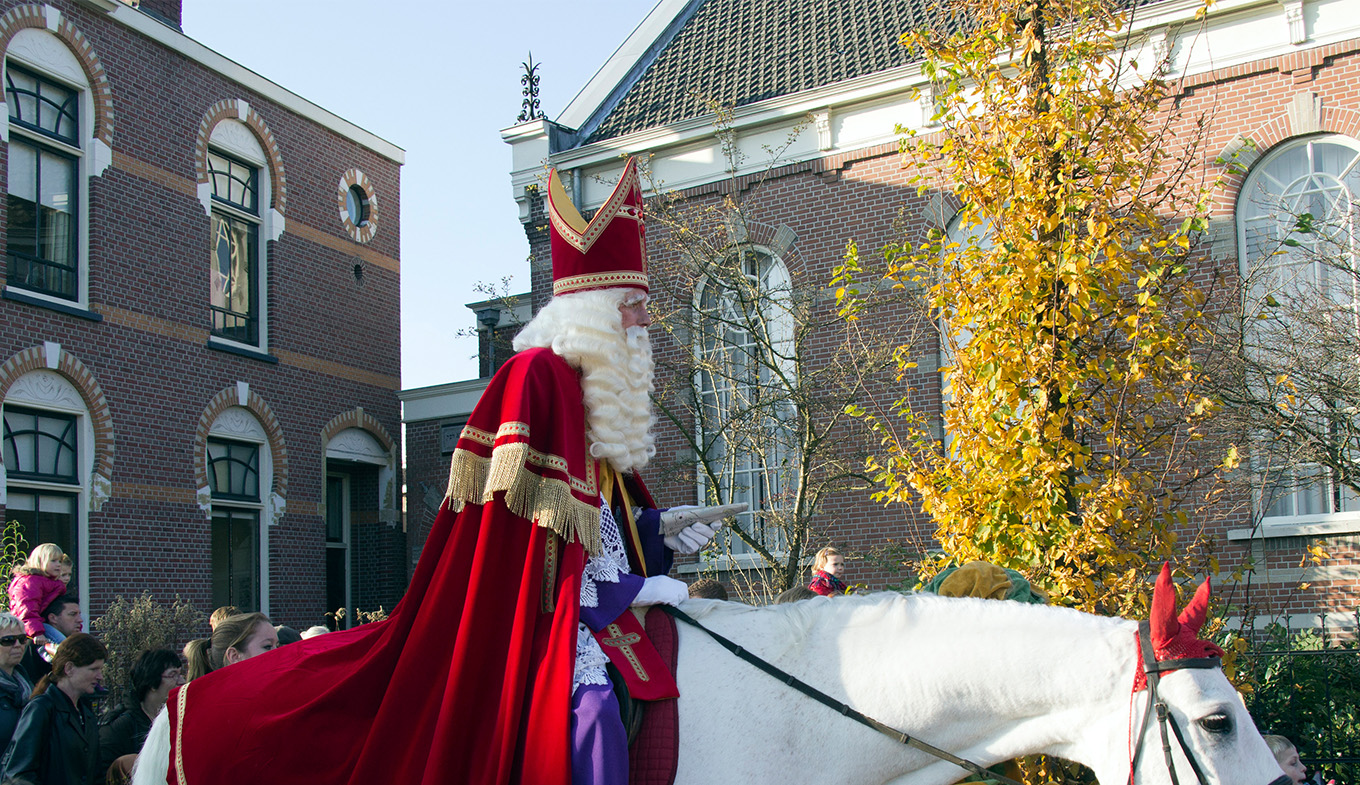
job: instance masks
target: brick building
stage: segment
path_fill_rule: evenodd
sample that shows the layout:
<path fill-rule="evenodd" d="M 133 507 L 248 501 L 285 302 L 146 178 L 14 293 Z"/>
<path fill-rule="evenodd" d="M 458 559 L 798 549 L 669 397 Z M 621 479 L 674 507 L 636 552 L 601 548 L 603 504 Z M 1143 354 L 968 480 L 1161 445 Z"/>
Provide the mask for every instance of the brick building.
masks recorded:
<path fill-rule="evenodd" d="M 605 200 L 621 168 L 621 153 L 649 157 L 653 180 L 695 204 L 716 204 L 734 190 L 760 227 L 733 240 L 753 250 L 770 266 L 826 283 L 851 239 L 867 250 L 935 227 L 948 231 L 955 207 L 940 194 L 920 196 L 898 153 L 896 124 L 925 134 L 934 130 L 930 83 L 896 42 L 898 33 L 930 23 L 931 4 L 803 0 L 772 6 L 750 0 L 662 0 L 559 117 L 521 123 L 502 132 L 513 151 L 512 188 L 529 241 L 534 305 L 550 296 L 550 259 L 542 193 L 545 161 L 561 171 L 577 205 L 587 214 Z M 1210 280 L 1220 270 L 1230 279 L 1255 273 L 1262 227 L 1276 237 L 1293 218 L 1281 204 L 1305 193 L 1339 215 L 1352 215 L 1360 187 L 1360 5 L 1354 0 L 1220 0 L 1202 28 L 1195 20 L 1199 2 L 1158 2 L 1139 6 L 1135 38 L 1153 55 L 1170 54 L 1179 106 L 1213 111 L 1209 137 L 1195 170 L 1220 181 L 1207 239 Z M 1349 491 L 1315 466 L 1295 463 L 1280 474 L 1292 481 L 1270 497 L 1258 483 L 1210 511 L 1203 523 L 1225 571 L 1252 559 L 1255 572 L 1233 590 L 1230 602 L 1270 614 L 1286 614 L 1293 626 L 1353 626 L 1360 576 L 1356 555 L 1360 510 Z M 827 500 L 820 535 L 863 558 L 851 565 L 854 580 L 878 587 L 901 579 L 884 555 L 896 541 L 928 541 L 932 526 L 916 509 L 880 506 L 858 491 Z M 922 340 L 912 352 L 920 367 L 908 383 L 941 399 L 938 340 Z M 673 472 L 676 479 L 653 488 L 662 504 L 697 503 L 700 483 Z M 692 460 L 673 426 L 661 423 L 656 468 Z M 683 331 L 653 331 L 658 357 L 696 351 Z M 648 228 L 654 269 L 667 267 L 657 230 Z M 705 98 L 733 108 L 718 130 Z M 1321 564 L 1302 561 L 1310 545 L 1320 545 L 1332 555 Z M 768 168 L 769 148 L 782 150 L 775 169 Z M 739 554 L 719 568 L 747 567 Z M 728 172 L 730 149 L 739 153 L 735 172 Z M 1226 170 L 1225 159 L 1235 159 L 1242 171 Z"/>
<path fill-rule="evenodd" d="M 399 208 L 402 150 L 194 41 L 180 30 L 181 0 L 56 0 L 46 3 L 0 1 L 0 42 L 7 81 L 0 161 L 10 186 L 0 219 L 8 259 L 0 271 L 0 392 L 4 421 L 0 519 L 19 521 L 30 544 L 57 541 L 72 557 L 86 619 L 97 617 L 116 595 L 182 596 L 204 611 L 228 602 L 298 627 L 319 623 L 328 609 L 392 607 L 406 587 L 408 547 L 399 508 Z"/>

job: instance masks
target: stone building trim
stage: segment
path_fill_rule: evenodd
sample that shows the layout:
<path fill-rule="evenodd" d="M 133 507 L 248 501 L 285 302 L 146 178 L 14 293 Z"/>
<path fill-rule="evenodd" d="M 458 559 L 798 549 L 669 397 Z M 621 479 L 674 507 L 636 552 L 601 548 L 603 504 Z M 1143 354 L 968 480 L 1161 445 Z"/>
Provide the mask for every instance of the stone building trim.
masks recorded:
<path fill-rule="evenodd" d="M 380 422 L 361 407 L 357 407 L 333 418 L 321 431 L 321 441 L 323 452 L 326 445 L 331 439 L 342 431 L 351 428 L 357 428 L 366 431 L 376 438 L 382 447 L 390 453 L 394 450 L 395 442 Z"/>
<path fill-rule="evenodd" d="M 72 51 L 80 63 L 88 81 L 94 109 L 93 137 L 111 149 L 114 135 L 114 113 L 112 92 L 108 78 L 101 61 L 87 37 L 55 7 L 49 5 L 27 4 L 14 7 L 0 16 L 0 51 L 8 52 L 10 42 L 19 31 L 25 29 L 47 30 L 62 40 Z"/>
<path fill-rule="evenodd" d="M 62 349 L 59 344 L 49 342 L 20 351 L 0 365 L 0 401 L 4 400 L 11 386 L 20 378 L 31 371 L 42 370 L 54 371 L 69 381 L 79 393 L 88 412 L 94 437 L 93 452 L 94 458 L 90 482 L 90 511 L 99 511 L 111 494 L 115 444 L 113 421 L 106 397 L 90 369 L 74 355 Z"/>
<path fill-rule="evenodd" d="M 1278 144 L 1299 136 L 1321 133 L 1342 135 L 1360 140 L 1360 111 L 1345 107 L 1325 105 L 1321 97 L 1311 92 L 1302 92 L 1282 101 L 1279 111 L 1272 119 L 1250 132 L 1234 138 L 1225 148 L 1218 159 L 1225 167 L 1219 191 L 1220 201 L 1235 213 L 1237 199 L 1251 166 L 1263 155 Z"/>
<path fill-rule="evenodd" d="M 211 517 L 211 495 L 207 467 L 206 446 L 213 424 L 222 413 L 233 407 L 243 407 L 255 416 L 264 429 L 272 460 L 272 485 L 270 498 L 265 501 L 268 516 L 272 524 L 282 515 L 288 489 L 288 474 L 287 451 L 282 427 L 267 402 L 244 382 L 225 388 L 213 397 L 203 411 L 195 432 L 193 449 L 195 477 L 199 506 Z"/>
<path fill-rule="evenodd" d="M 271 177 L 271 207 L 281 215 L 286 215 L 287 186 L 282 156 L 276 138 L 261 115 L 243 99 L 225 99 L 211 105 L 200 124 L 195 144 L 195 168 L 198 186 L 209 184 L 208 150 L 213 130 L 222 120 L 239 120 L 249 127 L 259 140 L 267 158 Z"/>
<path fill-rule="evenodd" d="M 1302 86 L 1314 80 L 1319 69 L 1328 65 L 1337 58 L 1360 52 L 1360 38 L 1304 49 L 1299 49 L 1282 55 L 1255 60 L 1190 76 L 1182 80 L 1178 85 L 1182 91 L 1187 93 L 1202 87 L 1268 72 L 1277 72 L 1290 75 L 1295 85 Z"/>
<path fill-rule="evenodd" d="M 387 465 L 379 469 L 379 491 L 380 497 L 378 519 L 394 527 L 401 517 L 397 508 L 398 492 L 396 466 L 397 456 L 395 442 L 381 423 L 361 407 L 356 407 L 335 417 L 322 428 L 320 435 L 321 454 L 323 458 L 320 488 L 325 488 L 327 469 L 324 457 L 332 439 L 349 429 L 358 429 L 373 437 L 387 454 Z M 318 514 L 324 518 L 326 513 L 324 494 L 317 506 Z"/>
<path fill-rule="evenodd" d="M 351 238 L 360 243 L 368 243 L 377 231 L 379 209 L 375 191 L 368 177 L 360 169 L 352 168 L 345 172 L 338 184 L 338 208 L 340 221 Z M 357 187 L 364 193 L 367 205 L 367 216 L 363 225 L 357 226 L 353 223 L 347 207 L 347 197 L 351 187 Z"/>

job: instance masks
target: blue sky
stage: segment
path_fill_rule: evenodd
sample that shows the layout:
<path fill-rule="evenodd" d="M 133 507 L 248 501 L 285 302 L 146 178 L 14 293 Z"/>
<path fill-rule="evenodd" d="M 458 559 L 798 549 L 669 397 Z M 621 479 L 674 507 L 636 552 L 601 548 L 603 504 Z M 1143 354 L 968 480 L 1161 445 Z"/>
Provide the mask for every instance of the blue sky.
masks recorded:
<path fill-rule="evenodd" d="M 475 323 L 465 303 L 485 298 L 473 289 L 478 282 L 498 284 L 502 275 L 514 275 L 514 291 L 528 289 L 527 247 L 509 185 L 510 150 L 498 132 L 513 123 L 520 110 L 520 64 L 531 50 L 540 67 L 542 109 L 555 118 L 653 7 L 655 0 L 590 0 L 569 4 L 526 0 L 479 3 L 439 0 L 388 2 L 349 0 L 184 0 L 183 31 L 203 44 L 406 150 L 402 179 L 402 385 L 408 388 L 455 381 L 476 375 L 475 341 L 452 334 Z"/>

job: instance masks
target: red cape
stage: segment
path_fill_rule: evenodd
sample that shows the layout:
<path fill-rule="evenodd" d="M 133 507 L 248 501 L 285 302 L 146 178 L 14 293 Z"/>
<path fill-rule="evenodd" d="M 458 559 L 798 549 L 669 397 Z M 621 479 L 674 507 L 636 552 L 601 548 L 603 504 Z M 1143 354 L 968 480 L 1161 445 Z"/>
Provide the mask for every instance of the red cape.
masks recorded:
<path fill-rule="evenodd" d="M 547 350 L 529 350 L 510 359 L 488 386 L 453 457 L 449 500 L 441 507 L 406 595 L 387 620 L 309 639 L 206 675 L 170 695 L 172 749 L 170 785 L 256 782 L 371 785 L 376 782 L 567 785 L 570 781 L 569 725 L 581 572 L 587 553 L 581 541 L 598 543 L 598 493 L 594 465 L 585 452 L 585 421 L 578 376 L 570 366 Z"/>

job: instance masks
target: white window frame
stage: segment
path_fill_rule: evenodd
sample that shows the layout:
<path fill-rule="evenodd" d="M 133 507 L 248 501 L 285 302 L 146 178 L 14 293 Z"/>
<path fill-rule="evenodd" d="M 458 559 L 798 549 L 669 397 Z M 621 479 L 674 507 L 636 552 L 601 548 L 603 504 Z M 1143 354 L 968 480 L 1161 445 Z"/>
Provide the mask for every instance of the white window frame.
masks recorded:
<path fill-rule="evenodd" d="M 258 316 L 258 344 L 251 344 L 212 334 L 210 325 L 208 340 L 210 344 L 257 354 L 269 352 L 270 305 L 268 295 L 269 266 L 268 249 L 270 240 L 276 239 L 281 228 L 281 220 L 272 208 L 272 179 L 269 161 L 263 147 L 248 126 L 240 120 L 225 119 L 214 125 L 209 142 L 209 151 L 231 157 L 256 169 L 257 189 L 256 214 L 213 200 L 211 180 L 199 193 L 206 212 L 211 220 L 215 211 L 256 225 L 256 237 L 257 281 L 253 282 L 256 289 Z"/>
<path fill-rule="evenodd" d="M 341 628 L 347 628 L 356 623 L 357 610 L 353 603 L 353 547 L 351 501 L 353 475 L 347 470 L 346 466 L 366 465 L 377 468 L 376 477 L 380 497 L 386 494 L 385 489 L 391 485 L 393 475 L 393 458 L 371 433 L 361 428 L 349 427 L 331 437 L 325 446 L 326 477 L 344 477 L 343 518 L 342 527 L 344 546 L 346 551 L 345 568 L 345 606 L 347 613 Z M 336 545 L 328 542 L 323 535 L 323 544 L 328 550 Z M 335 469 L 331 469 L 331 461 L 339 462 Z M 386 499 L 380 499 L 380 508 L 386 503 Z"/>
<path fill-rule="evenodd" d="M 341 541 L 337 543 L 331 542 L 328 537 L 328 530 L 323 539 L 323 544 L 327 552 L 327 564 L 329 561 L 329 551 L 333 549 L 344 551 L 344 607 L 346 611 L 345 618 L 337 625 L 337 629 L 347 629 L 354 626 L 356 611 L 353 606 L 352 545 L 351 493 L 352 487 L 350 474 L 343 472 L 327 471 L 327 516 L 332 512 L 329 502 L 329 483 L 331 479 L 339 479 L 342 484 L 340 512 L 341 516 Z M 326 612 L 331 613 L 337 609 L 327 607 Z M 325 524 L 329 530 L 329 520 Z"/>
<path fill-rule="evenodd" d="M 945 415 L 951 406 L 953 398 L 952 383 L 953 371 L 948 379 L 940 369 L 953 366 L 955 357 L 947 339 L 948 322 L 941 316 L 936 319 L 938 339 L 937 366 L 940 389 L 940 408 L 938 440 L 947 455 L 954 441 L 954 434 L 948 429 Z M 973 237 L 978 238 L 978 245 L 984 252 L 993 247 L 991 221 L 970 227 L 961 232 L 962 212 L 955 214 L 946 224 L 944 253 L 961 253 Z M 957 342 L 965 347 L 972 339 L 972 330 L 966 330 Z"/>

